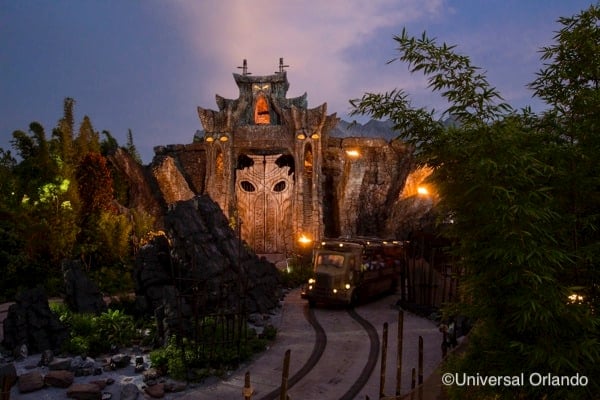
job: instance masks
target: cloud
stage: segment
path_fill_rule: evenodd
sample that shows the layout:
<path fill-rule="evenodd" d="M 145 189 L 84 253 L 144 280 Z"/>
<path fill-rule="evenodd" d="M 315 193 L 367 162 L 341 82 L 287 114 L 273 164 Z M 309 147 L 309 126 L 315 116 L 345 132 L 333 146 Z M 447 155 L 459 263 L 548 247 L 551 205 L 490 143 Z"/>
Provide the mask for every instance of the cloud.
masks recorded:
<path fill-rule="evenodd" d="M 383 39 L 376 36 L 384 30 L 401 26 L 415 20 L 440 13 L 444 2 L 440 0 L 395 0 L 357 1 L 337 0 L 307 2 L 300 0 L 278 1 L 260 0 L 254 1 L 231 0 L 215 2 L 172 2 L 182 17 L 184 37 L 189 38 L 190 49 L 197 54 L 204 73 L 198 78 L 206 80 L 203 89 L 209 91 L 211 99 L 215 93 L 234 99 L 239 94 L 229 72 L 239 72 L 235 67 L 241 65 L 243 58 L 248 60 L 249 71 L 255 75 L 268 75 L 277 70 L 279 57 L 285 57 L 285 63 L 290 65 L 288 76 L 291 86 L 287 97 L 294 97 L 308 91 L 309 107 L 315 107 L 326 101 L 330 112 L 345 113 L 348 109 L 348 99 L 361 96 L 365 90 L 377 91 L 385 88 L 390 89 L 388 80 L 392 77 L 392 68 L 385 68 L 385 63 L 392 53 L 381 59 L 369 59 L 354 63 L 351 54 L 369 54 L 372 44 L 385 39 L 393 47 L 392 38 L 388 35 Z M 412 81 L 406 81 L 404 86 L 411 86 Z M 200 104 L 210 108 L 212 104 Z"/>

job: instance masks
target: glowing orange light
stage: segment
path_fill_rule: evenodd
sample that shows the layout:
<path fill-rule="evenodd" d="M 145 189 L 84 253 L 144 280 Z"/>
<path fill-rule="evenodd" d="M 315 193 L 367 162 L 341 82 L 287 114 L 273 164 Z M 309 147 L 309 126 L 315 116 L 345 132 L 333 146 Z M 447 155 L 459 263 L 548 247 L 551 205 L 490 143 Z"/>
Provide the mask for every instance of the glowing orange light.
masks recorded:
<path fill-rule="evenodd" d="M 420 195 L 428 195 L 429 193 L 428 189 L 426 187 L 420 186 L 417 189 L 417 193 Z"/>
<path fill-rule="evenodd" d="M 350 157 L 358 157 L 360 156 L 360 152 L 358 150 L 354 149 L 349 149 L 351 150 L 346 150 L 346 154 Z"/>
<path fill-rule="evenodd" d="M 312 242 L 312 240 L 303 234 L 299 237 L 298 242 L 300 242 L 302 244 L 308 244 Z"/>

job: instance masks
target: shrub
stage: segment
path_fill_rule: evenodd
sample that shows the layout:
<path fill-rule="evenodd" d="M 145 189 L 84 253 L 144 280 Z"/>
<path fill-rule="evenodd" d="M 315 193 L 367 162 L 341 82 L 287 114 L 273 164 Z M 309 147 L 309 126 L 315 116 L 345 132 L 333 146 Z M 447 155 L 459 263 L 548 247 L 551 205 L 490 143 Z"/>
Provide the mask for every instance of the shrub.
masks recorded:
<path fill-rule="evenodd" d="M 80 355 L 89 353 L 93 355 L 110 350 L 111 346 L 123 347 L 131 344 L 136 335 L 136 331 L 133 317 L 119 310 L 109 310 L 97 316 L 92 314 L 78 313 L 73 313 L 63 303 L 51 303 L 50 308 L 59 318 L 61 322 L 65 323 L 70 329 L 70 338 L 65 343 L 62 350 L 68 353 L 76 354 Z"/>
<path fill-rule="evenodd" d="M 96 318 L 97 330 L 99 334 L 109 346 L 111 345 L 120 346 L 125 346 L 131 343 L 135 336 L 135 327 L 133 318 L 119 310 L 110 310 L 110 309 Z"/>

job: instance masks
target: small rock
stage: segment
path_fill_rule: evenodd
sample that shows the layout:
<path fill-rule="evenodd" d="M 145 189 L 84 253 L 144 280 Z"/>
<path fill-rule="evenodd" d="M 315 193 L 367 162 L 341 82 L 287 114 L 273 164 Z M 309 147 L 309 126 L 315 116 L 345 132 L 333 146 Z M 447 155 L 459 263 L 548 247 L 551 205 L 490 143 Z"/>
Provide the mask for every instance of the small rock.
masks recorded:
<path fill-rule="evenodd" d="M 20 347 L 19 352 L 19 354 L 18 354 L 20 358 L 27 358 L 29 354 L 28 348 L 26 344 L 22 344 Z"/>
<path fill-rule="evenodd" d="M 131 359 L 132 358 L 128 355 L 124 354 L 120 353 L 122 354 L 117 354 L 111 357 L 111 365 L 114 365 L 116 369 L 123 368 L 129 366 Z"/>
<path fill-rule="evenodd" d="M 91 381 L 87 383 L 98 385 L 97 386 L 101 389 L 99 390 L 103 390 L 107 385 L 107 384 L 106 380 L 94 380 L 96 381 Z"/>
<path fill-rule="evenodd" d="M 42 352 L 41 358 L 38 364 L 38 366 L 47 366 L 53 361 L 54 357 L 54 353 L 50 350 L 46 350 Z"/>
<path fill-rule="evenodd" d="M 157 369 L 155 368 L 150 368 L 143 372 L 143 381 L 146 382 L 150 380 L 157 380 L 160 375 Z"/>
<path fill-rule="evenodd" d="M 42 376 L 39 371 L 33 371 L 19 376 L 18 381 L 18 388 L 21 393 L 26 393 L 35 391 L 44 388 L 44 381 Z"/>
<path fill-rule="evenodd" d="M 44 383 L 49 386 L 61 388 L 67 388 L 72 384 L 74 380 L 74 376 L 73 372 L 64 370 L 54 370 L 48 372 L 44 378 Z"/>
<path fill-rule="evenodd" d="M 123 385 L 120 392 L 120 399 L 123 400 L 136 400 L 138 397 L 140 392 L 136 384 L 130 383 L 126 383 L 128 384 Z"/>
<path fill-rule="evenodd" d="M 66 358 L 55 358 L 50 362 L 48 366 L 49 370 L 71 370 L 71 366 L 72 358 Z"/>
<path fill-rule="evenodd" d="M 67 391 L 67 397 L 73 398 L 79 400 L 101 400 L 102 396 L 101 389 L 97 385 L 89 383 L 74 383 Z"/>
<path fill-rule="evenodd" d="M 187 383 L 171 380 L 167 380 L 164 384 L 164 388 L 165 392 L 173 393 L 178 392 L 184 391 L 187 387 Z"/>
<path fill-rule="evenodd" d="M 165 394 L 165 386 L 162 382 L 152 386 L 145 387 L 145 391 L 150 397 L 155 398 L 163 398 Z"/>

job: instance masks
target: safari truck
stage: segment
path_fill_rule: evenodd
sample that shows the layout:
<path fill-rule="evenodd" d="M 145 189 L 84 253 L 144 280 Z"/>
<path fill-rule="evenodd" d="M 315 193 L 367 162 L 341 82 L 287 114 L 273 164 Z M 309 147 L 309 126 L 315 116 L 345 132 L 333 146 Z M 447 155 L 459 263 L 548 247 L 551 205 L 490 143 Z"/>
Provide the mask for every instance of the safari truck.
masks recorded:
<path fill-rule="evenodd" d="M 316 245 L 313 251 L 313 275 L 304 286 L 301 296 L 309 301 L 309 306 L 313 307 L 318 303 L 327 304 L 341 304 L 353 306 L 359 302 L 383 293 L 395 291 L 399 279 L 401 268 L 404 262 L 404 250 L 401 242 L 375 239 L 358 238 L 356 239 L 326 239 Z"/>

